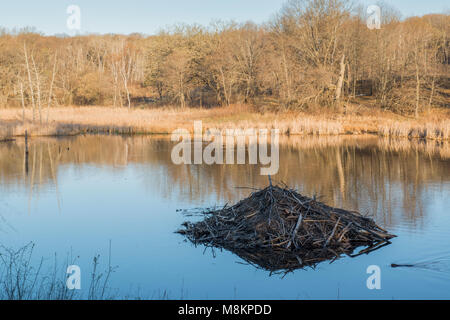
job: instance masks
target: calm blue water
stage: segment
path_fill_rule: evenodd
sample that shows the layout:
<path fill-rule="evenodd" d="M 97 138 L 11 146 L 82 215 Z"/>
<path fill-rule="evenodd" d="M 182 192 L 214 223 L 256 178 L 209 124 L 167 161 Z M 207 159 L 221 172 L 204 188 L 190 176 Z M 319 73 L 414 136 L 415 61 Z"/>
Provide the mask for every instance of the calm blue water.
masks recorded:
<path fill-rule="evenodd" d="M 187 218 L 176 210 L 236 202 L 248 194 L 250 190 L 234 188 L 245 186 L 264 187 L 268 178 L 260 176 L 258 167 L 249 165 L 199 166 L 174 166 L 170 159 L 171 143 L 165 138 L 89 136 L 63 139 L 33 139 L 30 147 L 28 175 L 24 167 L 24 141 L 0 144 L 0 245 L 18 248 L 32 241 L 37 245 L 33 254 L 36 261 L 44 256 L 50 269 L 55 254 L 61 266 L 70 254 L 82 269 L 82 288 L 87 290 L 94 254 L 101 254 L 100 267 L 106 268 L 110 240 L 113 265 L 118 267 L 112 276 L 110 286 L 119 296 L 139 296 L 143 298 L 159 298 L 165 294 L 176 299 L 450 299 L 450 159 L 447 146 L 424 145 L 405 142 L 386 142 L 375 138 L 363 139 L 341 138 L 325 139 L 299 138 L 283 141 L 280 156 L 280 173 L 272 179 L 287 183 L 306 195 L 318 194 L 326 204 L 372 213 L 379 224 L 398 236 L 392 244 L 370 254 L 354 258 L 345 257 L 330 264 L 324 262 L 315 269 L 299 270 L 284 277 L 269 274 L 248 265 L 231 253 L 216 251 L 214 257 L 211 252 L 185 242 L 182 236 L 174 233 Z M 381 269 L 381 290 L 368 290 L 366 268 L 377 264 Z M 390 268 L 391 263 L 418 263 L 416 268 Z"/>

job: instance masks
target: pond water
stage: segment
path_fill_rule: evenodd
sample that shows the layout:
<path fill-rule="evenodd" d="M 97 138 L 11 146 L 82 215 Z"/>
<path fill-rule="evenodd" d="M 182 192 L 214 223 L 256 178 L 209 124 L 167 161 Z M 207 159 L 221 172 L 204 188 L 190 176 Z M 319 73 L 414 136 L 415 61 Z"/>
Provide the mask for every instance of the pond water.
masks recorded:
<path fill-rule="evenodd" d="M 28 169 L 25 164 L 25 145 L 23 139 L 0 144 L 0 245 L 9 248 L 19 248 L 31 242 L 36 244 L 33 255 L 37 263 L 42 256 L 50 266 L 56 257 L 60 265 L 70 255 L 82 269 L 82 291 L 87 289 L 94 255 L 100 254 L 100 267 L 107 265 L 110 243 L 112 264 L 117 267 L 111 277 L 110 286 L 120 296 L 148 298 L 203 299 L 450 299 L 450 146 L 433 142 L 391 141 L 375 137 L 295 137 L 281 139 L 279 172 L 272 180 L 285 183 L 307 196 L 317 195 L 326 204 L 372 215 L 378 224 L 397 236 L 390 245 L 369 254 L 354 258 L 344 257 L 331 263 L 323 262 L 314 269 L 297 270 L 284 276 L 274 275 L 249 265 L 230 252 L 205 250 L 201 246 L 195 247 L 175 232 L 188 218 L 176 210 L 236 203 L 252 191 L 241 187 L 265 187 L 268 183 L 267 177 L 261 176 L 258 165 L 174 165 L 171 160 L 172 141 L 164 137 L 81 136 L 61 139 L 40 138 L 32 139 L 29 146 Z M 381 290 L 369 290 L 366 285 L 367 267 L 377 265 L 381 270 Z M 416 265 L 411 268 L 391 268 L 391 263 Z"/>

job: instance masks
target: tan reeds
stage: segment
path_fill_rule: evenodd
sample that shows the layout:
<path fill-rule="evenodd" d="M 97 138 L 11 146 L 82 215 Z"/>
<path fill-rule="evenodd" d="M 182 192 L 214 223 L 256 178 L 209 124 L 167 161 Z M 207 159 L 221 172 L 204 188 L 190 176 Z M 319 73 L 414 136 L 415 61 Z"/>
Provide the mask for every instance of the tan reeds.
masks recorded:
<path fill-rule="evenodd" d="M 401 118 L 392 114 L 377 113 L 373 114 L 368 113 L 340 115 L 331 113 L 321 114 L 311 114 L 294 112 L 266 113 L 262 114 L 255 111 L 249 106 L 234 105 L 229 107 L 210 109 L 196 109 L 192 108 L 180 109 L 170 107 L 155 109 L 136 109 L 105 107 L 61 107 L 49 109 L 49 122 L 41 124 L 31 122 L 32 116 L 30 108 L 25 110 L 25 122 L 22 121 L 22 110 L 13 108 L 7 109 L 0 109 L 0 140 L 17 136 L 23 136 L 26 129 L 31 136 L 65 136 L 90 133 L 137 134 L 169 134 L 178 129 L 182 128 L 193 132 L 193 122 L 199 120 L 203 121 L 203 129 L 245 129 L 252 128 L 279 129 L 282 135 L 326 135 L 333 136 L 347 134 L 362 134 L 369 133 L 389 137 L 418 138 L 440 140 L 450 140 L 450 120 L 445 119 L 449 116 L 441 111 L 436 111 L 420 121 L 415 119 Z"/>
<path fill-rule="evenodd" d="M 414 121 L 410 122 L 404 121 L 387 121 L 381 125 L 379 127 L 378 131 L 381 136 L 391 137 L 414 138 L 422 139 L 443 140 L 450 140 L 450 120 L 441 120 L 432 122 L 418 123 Z"/>

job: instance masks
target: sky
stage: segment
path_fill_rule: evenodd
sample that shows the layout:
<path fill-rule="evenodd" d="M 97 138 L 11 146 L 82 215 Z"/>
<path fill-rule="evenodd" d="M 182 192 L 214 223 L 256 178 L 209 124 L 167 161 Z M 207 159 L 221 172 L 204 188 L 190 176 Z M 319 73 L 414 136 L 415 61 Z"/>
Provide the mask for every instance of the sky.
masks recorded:
<path fill-rule="evenodd" d="M 113 33 L 128 34 L 136 32 L 146 34 L 155 34 L 162 28 L 181 23 L 208 25 L 212 21 L 216 20 L 244 22 L 249 21 L 260 23 L 267 21 L 281 8 L 285 0 L 129 0 L 123 1 L 95 0 L 0 0 L 0 26 L 8 29 L 28 27 L 34 27 L 39 31 L 49 35 L 75 32 L 67 27 L 67 21 L 70 15 L 66 9 L 71 5 L 77 5 L 80 9 L 80 33 Z M 448 0 L 384 0 L 384 2 L 398 9 L 404 17 L 439 12 L 450 12 L 450 5 Z M 377 0 L 358 0 L 365 5 L 376 4 Z"/>

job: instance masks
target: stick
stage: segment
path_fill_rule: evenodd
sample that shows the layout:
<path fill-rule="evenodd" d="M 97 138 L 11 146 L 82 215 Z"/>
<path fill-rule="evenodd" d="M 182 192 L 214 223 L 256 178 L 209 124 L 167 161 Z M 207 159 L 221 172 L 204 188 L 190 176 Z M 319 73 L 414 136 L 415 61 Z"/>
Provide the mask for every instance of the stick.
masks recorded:
<path fill-rule="evenodd" d="M 289 242 L 287 246 L 287 249 L 289 249 L 293 240 L 295 239 L 295 235 L 296 235 L 301 225 L 303 217 L 303 216 L 300 212 L 293 234 L 292 233 L 292 238 Z"/>
<path fill-rule="evenodd" d="M 334 235 L 336 231 L 337 227 L 340 222 L 340 217 L 339 217 L 335 225 L 331 234 L 327 240 L 324 246 L 325 247 L 326 247 Z"/>

